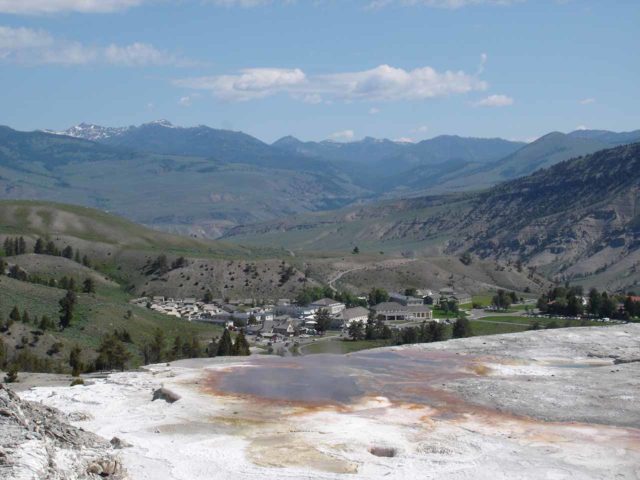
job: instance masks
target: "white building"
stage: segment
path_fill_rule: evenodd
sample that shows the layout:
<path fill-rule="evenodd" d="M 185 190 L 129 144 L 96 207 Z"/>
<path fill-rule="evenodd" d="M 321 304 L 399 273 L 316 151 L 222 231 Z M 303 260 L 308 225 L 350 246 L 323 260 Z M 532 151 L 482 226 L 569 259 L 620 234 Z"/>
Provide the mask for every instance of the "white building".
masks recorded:
<path fill-rule="evenodd" d="M 329 298 L 324 298 L 313 302 L 309 305 L 316 311 L 322 309 L 326 310 L 332 315 L 336 315 L 340 313 L 347 308 L 345 304 Z"/>

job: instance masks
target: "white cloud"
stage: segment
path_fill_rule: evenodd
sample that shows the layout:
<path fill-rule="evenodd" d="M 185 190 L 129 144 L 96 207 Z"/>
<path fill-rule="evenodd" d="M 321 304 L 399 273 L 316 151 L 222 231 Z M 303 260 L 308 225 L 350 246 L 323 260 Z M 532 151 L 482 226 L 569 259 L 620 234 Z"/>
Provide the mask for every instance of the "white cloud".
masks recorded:
<path fill-rule="evenodd" d="M 0 0 L 0 13 L 33 15 L 44 14 L 52 14 L 64 12 L 91 13 L 109 13 L 123 10 L 140 5 L 146 0 Z"/>
<path fill-rule="evenodd" d="M 584 125 L 577 125 L 579 126 L 575 127 L 575 130 L 580 131 L 588 130 L 588 127 Z"/>
<path fill-rule="evenodd" d="M 507 6 L 525 1 L 526 0 L 372 0 L 367 7 L 370 9 L 377 9 L 385 7 L 389 5 L 414 6 L 422 6 L 438 8 L 456 9 L 468 6 L 477 5 Z"/>
<path fill-rule="evenodd" d="M 378 115 L 376 114 L 380 113 L 380 109 L 376 107 L 371 107 L 368 112 L 370 116 L 371 115 Z"/>
<path fill-rule="evenodd" d="M 296 87 L 306 83 L 306 75 L 299 69 L 262 68 L 244 69 L 237 75 L 224 75 L 212 77 L 201 77 L 181 79 L 174 82 L 176 85 L 192 89 L 209 90 L 216 96 L 224 100 L 245 101 L 270 96 L 283 91 L 289 91 L 296 92 Z M 314 92 L 305 92 L 309 95 L 318 94 Z M 302 95 L 305 91 L 301 90 L 297 92 Z M 298 98 L 304 100 L 303 95 Z"/>
<path fill-rule="evenodd" d="M 491 95 L 487 97 L 472 104 L 477 107 L 500 107 L 511 106 L 514 102 L 513 98 L 509 97 L 505 95 Z"/>
<path fill-rule="evenodd" d="M 396 139 L 395 139 L 392 141 L 399 143 L 414 143 L 416 142 L 415 139 L 414 139 L 410 137 L 401 137 Z"/>
<path fill-rule="evenodd" d="M 579 104 L 580 103 L 582 105 L 587 105 L 592 104 L 596 102 L 596 99 L 594 98 L 587 98 L 580 100 Z"/>
<path fill-rule="evenodd" d="M 187 107 L 192 105 L 192 98 L 189 96 L 183 96 L 178 100 L 178 104 L 181 106 Z"/>
<path fill-rule="evenodd" d="M 429 130 L 429 126 L 427 125 L 421 125 L 411 131 L 413 133 L 421 133 L 423 134 L 428 132 Z"/>
<path fill-rule="evenodd" d="M 238 74 L 178 79 L 174 81 L 175 85 L 186 88 L 211 91 L 215 97 L 227 100 L 243 101 L 262 98 L 281 93 L 289 93 L 294 99 L 303 100 L 311 98 L 316 101 L 323 99 L 327 102 L 341 100 L 349 102 L 358 100 L 373 101 L 419 100 L 487 89 L 487 84 L 473 75 L 469 75 L 461 71 L 451 71 L 439 72 L 428 66 L 411 70 L 406 70 L 385 65 L 381 65 L 370 70 L 340 73 L 323 74 L 308 76 L 300 69 L 259 68 L 241 70 Z"/>
<path fill-rule="evenodd" d="M 355 132 L 353 130 L 347 129 L 349 130 L 344 130 L 332 133 L 333 134 L 329 135 L 328 139 L 335 141 L 339 141 L 346 142 L 351 141 L 353 140 L 355 136 Z"/>
<path fill-rule="evenodd" d="M 25 28 L 16 28 L 0 26 L 0 61 L 30 65 L 48 64 L 67 65 L 81 65 L 97 63 L 131 67 L 174 65 L 175 66 L 186 66 L 194 63 L 164 51 L 159 50 L 149 44 L 139 43 L 121 46 L 113 44 L 105 47 L 90 46 L 77 42 L 56 39 L 44 31 Z"/>

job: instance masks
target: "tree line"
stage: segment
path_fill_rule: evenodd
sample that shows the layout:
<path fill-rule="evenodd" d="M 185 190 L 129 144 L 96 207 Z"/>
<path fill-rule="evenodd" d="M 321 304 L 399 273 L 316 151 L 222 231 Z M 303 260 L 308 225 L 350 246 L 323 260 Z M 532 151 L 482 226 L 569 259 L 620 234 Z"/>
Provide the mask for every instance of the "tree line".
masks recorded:
<path fill-rule="evenodd" d="M 69 244 L 61 249 L 51 240 L 38 237 L 35 242 L 33 248 L 32 253 L 54 256 L 60 256 L 74 261 L 90 268 L 92 263 L 87 255 L 81 255 L 80 250 L 74 250 Z M 26 241 L 23 236 L 18 237 L 6 237 L 3 243 L 4 256 L 13 256 L 22 255 L 28 253 Z"/>

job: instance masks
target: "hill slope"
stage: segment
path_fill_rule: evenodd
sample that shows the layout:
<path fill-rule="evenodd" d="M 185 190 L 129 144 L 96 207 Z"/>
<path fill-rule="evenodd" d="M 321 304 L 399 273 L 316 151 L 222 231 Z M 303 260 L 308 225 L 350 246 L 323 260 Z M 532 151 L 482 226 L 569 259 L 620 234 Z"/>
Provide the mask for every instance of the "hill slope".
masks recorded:
<path fill-rule="evenodd" d="M 467 172 L 463 175 L 440 182 L 438 189 L 453 189 L 484 188 L 503 181 L 526 176 L 541 168 L 547 168 L 561 162 L 579 156 L 586 155 L 608 148 L 640 141 L 640 130 L 629 132 L 619 133 L 607 131 L 579 130 L 567 134 L 552 132 L 508 155 L 498 161 Z"/>
<path fill-rule="evenodd" d="M 70 202 L 113 211 L 137 222 L 172 231 L 193 233 L 215 237 L 227 227 L 239 223 L 261 221 L 301 212 L 341 207 L 366 193 L 322 162 L 284 155 L 254 139 L 258 149 L 268 153 L 258 153 L 223 143 L 218 145 L 222 158 L 189 156 L 174 156 L 136 151 L 120 146 L 109 146 L 77 138 L 41 132 L 19 132 L 3 127 L 0 131 L 0 198 L 20 198 Z M 151 126 L 143 130 L 161 128 L 173 133 L 173 128 Z"/>
<path fill-rule="evenodd" d="M 589 277 L 593 282 L 612 282 L 619 287 L 633 285 L 640 280 L 640 215 L 637 204 L 640 193 L 640 144 L 632 144 L 565 161 L 529 176 L 502 184 L 478 194 L 420 197 L 294 218 L 253 226 L 239 227 L 230 231 L 226 239 L 253 244 L 281 245 L 298 250 L 359 248 L 364 250 L 409 251 L 431 254 L 457 254 L 470 250 L 481 257 L 513 261 L 523 261 L 561 279 Z"/>

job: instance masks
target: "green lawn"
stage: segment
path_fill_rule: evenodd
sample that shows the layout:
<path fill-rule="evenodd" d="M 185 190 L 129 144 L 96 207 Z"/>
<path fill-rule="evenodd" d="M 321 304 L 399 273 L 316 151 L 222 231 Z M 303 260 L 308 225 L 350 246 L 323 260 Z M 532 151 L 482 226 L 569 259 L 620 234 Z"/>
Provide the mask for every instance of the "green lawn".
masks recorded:
<path fill-rule="evenodd" d="M 383 340 L 364 340 L 360 341 L 340 340 L 321 340 L 301 347 L 302 354 L 319 354 L 323 353 L 338 354 L 343 354 L 355 352 L 363 350 L 381 347 L 388 346 L 390 342 Z"/>
<path fill-rule="evenodd" d="M 447 312 L 441 309 L 435 308 L 433 310 L 433 317 L 436 318 L 449 318 L 454 319 L 459 317 L 457 316 L 468 316 L 467 312 L 460 310 L 459 313 Z"/>
<path fill-rule="evenodd" d="M 497 334 L 514 333 L 525 331 L 529 329 L 529 326 L 523 326 L 506 323 L 486 323 L 484 322 L 471 320 L 470 323 L 473 336 L 493 335 Z"/>

